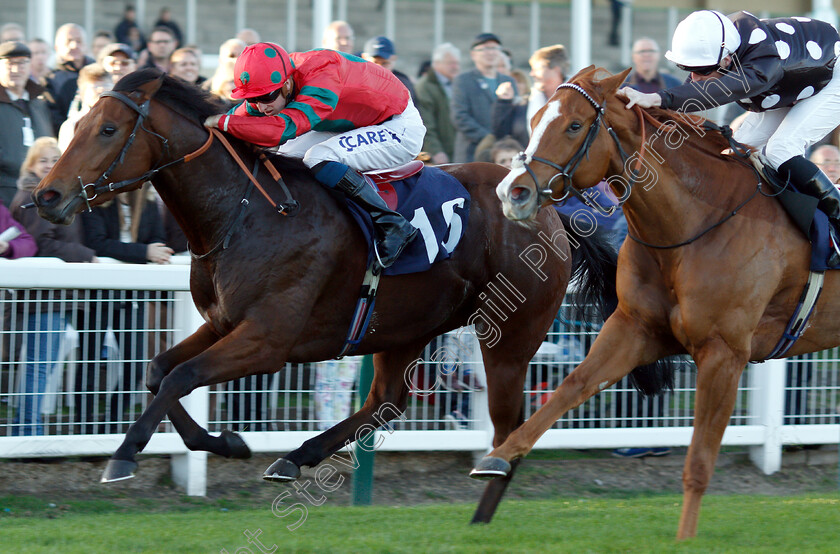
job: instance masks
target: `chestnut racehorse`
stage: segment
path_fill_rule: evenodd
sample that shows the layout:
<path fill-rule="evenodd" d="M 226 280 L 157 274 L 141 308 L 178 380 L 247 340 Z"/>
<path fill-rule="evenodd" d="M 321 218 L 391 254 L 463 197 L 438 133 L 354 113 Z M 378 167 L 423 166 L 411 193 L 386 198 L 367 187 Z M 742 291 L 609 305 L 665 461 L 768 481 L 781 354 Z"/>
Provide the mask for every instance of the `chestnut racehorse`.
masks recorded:
<path fill-rule="evenodd" d="M 688 116 L 662 110 L 627 110 L 616 92 L 629 71 L 613 76 L 590 67 L 559 88 L 533 120 L 532 142 L 497 189 L 507 218 L 532 221 L 539 207 L 561 198 L 573 188 L 579 192 L 607 178 L 616 194 L 627 200 L 623 206 L 630 234 L 620 250 L 617 277 L 618 307 L 607 320 L 584 361 L 558 387 L 550 400 L 477 466 L 475 475 L 504 475 L 509 461 L 526 455 L 540 436 L 563 414 L 622 378 L 634 367 L 674 354 L 689 353 L 698 367 L 694 415 L 694 431 L 683 471 L 684 500 L 677 536 L 680 540 L 696 535 L 701 499 L 712 475 L 723 434 L 732 413 L 742 370 L 750 360 L 765 360 L 780 339 L 809 275 L 809 244 L 776 200 L 760 193 L 756 171 L 741 158 L 720 153 L 731 145 L 721 134 L 702 130 Z M 786 355 L 814 352 L 840 344 L 840 321 L 837 272 L 826 272 L 823 292 L 806 332 Z M 632 190 L 631 169 L 644 169 Z"/>
<path fill-rule="evenodd" d="M 250 181 L 224 147 L 200 124 L 207 116 L 224 109 L 196 88 L 150 69 L 124 76 L 79 123 L 72 143 L 33 194 L 40 214 L 53 222 L 67 223 L 88 204 L 97 205 L 116 195 L 109 189 L 130 190 L 149 178 L 183 229 L 194 253 L 190 282 L 193 299 L 205 322 L 193 335 L 152 359 L 145 382 L 155 397 L 129 431 L 104 472 L 103 482 L 131 478 L 137 466 L 135 460 L 166 413 L 188 447 L 241 458 L 251 454 L 240 436 L 227 431 L 215 438 L 193 421 L 178 400 L 196 388 L 281 369 L 286 362 L 313 362 L 338 356 L 352 318 L 366 268 L 367 248 L 360 230 L 335 195 L 318 184 L 300 160 L 274 157 L 290 195 L 300 200 L 299 214 L 283 217 L 258 192 L 245 201 Z M 360 411 L 271 465 L 264 477 L 270 480 L 294 480 L 303 466 L 314 466 L 355 439 L 358 429 L 373 429 L 399 413 L 380 409 L 386 402 L 405 410 L 409 390 L 404 374 L 432 337 L 474 322 L 486 370 L 490 409 L 496 446 L 521 422 L 524 379 L 528 365 L 559 310 L 572 271 L 583 272 L 583 288 L 606 302 L 611 289 L 602 278 L 614 271 L 614 253 L 603 239 L 576 237 L 581 245 L 572 257 L 561 219 L 552 208 L 540 214 L 533 225 L 523 226 L 504 219 L 494 189 L 507 172 L 494 164 L 448 165 L 445 170 L 465 184 L 472 199 L 467 229 L 452 257 L 422 273 L 382 278 L 369 329 L 358 349 L 359 354 L 374 353 L 375 375 L 369 396 Z M 248 169 L 260 167 L 256 175 L 265 190 L 280 198 L 281 192 L 251 146 L 233 139 L 233 147 Z M 500 274 L 522 294 L 500 317 L 475 318 L 475 314 L 492 314 L 485 301 L 494 300 Z M 500 478 L 488 486 L 475 520 L 488 522 L 508 480 Z M 541 268 L 530 267 L 519 255 L 544 243 Z"/>

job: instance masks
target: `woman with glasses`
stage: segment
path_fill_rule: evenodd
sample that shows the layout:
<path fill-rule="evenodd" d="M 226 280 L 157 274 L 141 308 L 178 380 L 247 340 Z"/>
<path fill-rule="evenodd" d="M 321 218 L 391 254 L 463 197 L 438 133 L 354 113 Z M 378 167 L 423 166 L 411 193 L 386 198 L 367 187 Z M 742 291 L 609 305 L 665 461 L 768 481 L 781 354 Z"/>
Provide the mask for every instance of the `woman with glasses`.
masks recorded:
<path fill-rule="evenodd" d="M 659 107 L 687 112 L 709 109 L 735 101 L 749 113 L 735 134 L 736 140 L 759 149 L 764 164 L 777 171 L 782 179 L 788 180 L 801 192 L 819 198 L 819 206 L 828 216 L 837 235 L 840 230 L 840 195 L 830 179 L 814 164 L 803 156 L 805 151 L 840 124 L 840 67 L 835 62 L 840 49 L 840 36 L 830 24 L 805 17 L 780 18 L 761 20 L 746 11 L 726 16 L 716 11 L 702 10 L 691 14 L 677 26 L 666 58 L 690 74 L 685 84 L 646 95 L 629 88 L 622 88 L 617 94 L 627 100 L 627 107 Z M 840 262 L 840 252 L 836 252 L 829 263 Z M 835 238 L 835 251 L 839 241 Z"/>
<path fill-rule="evenodd" d="M 425 128 L 405 86 L 387 69 L 354 56 L 330 50 L 318 50 L 290 54 L 274 43 L 257 43 L 246 48 L 236 60 L 234 71 L 235 87 L 231 94 L 234 99 L 245 100 L 228 113 L 209 117 L 204 125 L 218 128 L 246 141 L 262 146 L 279 148 L 279 152 L 302 159 L 320 183 L 340 191 L 370 214 L 378 236 L 376 248 L 382 267 L 389 267 L 418 232 L 402 215 L 389 208 L 361 172 L 401 165 L 413 160 L 420 153 L 425 133 Z"/>

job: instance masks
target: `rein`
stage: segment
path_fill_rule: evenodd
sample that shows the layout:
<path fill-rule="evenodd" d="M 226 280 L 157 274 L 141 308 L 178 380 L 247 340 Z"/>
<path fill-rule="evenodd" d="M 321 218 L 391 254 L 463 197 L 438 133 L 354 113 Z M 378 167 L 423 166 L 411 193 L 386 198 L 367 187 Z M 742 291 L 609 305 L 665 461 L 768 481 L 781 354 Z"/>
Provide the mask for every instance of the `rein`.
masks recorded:
<path fill-rule="evenodd" d="M 671 249 L 685 246 L 694 242 L 714 229 L 720 226 L 736 215 L 746 205 L 761 192 L 761 177 L 757 169 L 751 164 L 743 160 L 749 159 L 749 148 L 734 140 L 731 129 L 727 126 L 722 127 L 706 120 L 694 122 L 695 129 L 704 129 L 719 132 L 728 140 L 731 150 L 737 155 L 735 159 L 748 166 L 753 170 L 757 177 L 756 189 L 750 195 L 719 221 L 706 228 L 691 238 L 681 242 L 668 245 L 658 245 L 646 242 L 628 231 L 627 235 L 636 242 L 644 246 L 655 249 Z M 659 130 L 665 125 L 648 113 L 635 106 L 639 114 L 642 131 L 642 152 L 644 152 L 645 144 L 644 121 L 646 120 Z"/>
<path fill-rule="evenodd" d="M 578 198 L 583 204 L 607 216 L 611 216 L 629 198 L 638 176 L 646 151 L 646 120 L 659 130 L 665 125 L 637 106 L 633 106 L 639 121 L 641 136 L 641 144 L 638 158 L 632 170 L 627 192 L 616 206 L 606 209 L 591 200 L 573 185 L 572 178 L 578 166 L 584 157 L 588 157 L 588 150 L 594 142 L 602 124 L 616 144 L 624 168 L 629 157 L 624 150 L 616 133 L 606 120 L 606 102 L 602 105 L 593 99 L 581 86 L 571 83 L 563 83 L 557 89 L 568 88 L 580 93 L 596 111 L 596 116 L 582 144 L 564 167 L 544 158 L 531 156 L 531 160 L 550 166 L 559 171 L 549 181 L 547 188 L 540 191 L 539 196 L 547 195 L 553 202 L 562 202 L 571 194 Z M 728 126 L 720 127 L 704 119 L 702 124 L 696 121 L 695 127 L 721 132 L 728 141 L 738 160 L 752 168 L 757 177 L 757 184 L 754 192 L 720 220 L 689 239 L 678 243 L 667 245 L 658 245 L 647 242 L 629 233 L 631 239 L 644 246 L 656 249 L 672 249 L 690 244 L 724 223 L 734 216 L 747 204 L 761 192 L 761 175 L 755 167 L 745 160 L 749 158 L 749 148 L 735 141 Z M 528 155 L 522 151 L 514 161 L 525 168 L 539 190 L 539 182 L 535 173 L 529 164 Z M 565 179 L 565 194 L 559 199 L 552 196 L 553 192 L 551 185 L 558 177 Z"/>
<path fill-rule="evenodd" d="M 169 151 L 168 139 L 146 128 L 143 123 L 149 114 L 149 106 L 151 98 L 139 105 L 124 93 L 113 91 L 106 91 L 100 96 L 115 98 L 138 114 L 133 130 L 123 147 L 110 165 L 94 183 L 84 184 L 81 177 L 78 177 L 81 188 L 79 196 L 83 198 L 89 211 L 91 211 L 90 201 L 103 192 L 119 192 L 135 183 L 149 180 L 162 170 L 180 163 L 188 163 L 205 153 L 210 147 L 215 136 L 222 143 L 239 166 L 266 199 L 283 216 L 295 216 L 299 208 L 299 203 L 293 199 L 280 174 L 263 153 L 259 156 L 272 176 L 281 186 L 286 196 L 286 202 L 278 204 L 272 199 L 244 164 L 240 157 L 220 131 L 214 128 L 209 129 L 208 140 L 196 150 L 177 159 L 156 167 L 135 178 L 126 179 L 115 183 L 106 183 L 114 169 L 123 163 L 127 152 L 136 138 L 137 132 L 141 129 L 161 140 L 165 154 L 161 154 L 158 164 Z"/>

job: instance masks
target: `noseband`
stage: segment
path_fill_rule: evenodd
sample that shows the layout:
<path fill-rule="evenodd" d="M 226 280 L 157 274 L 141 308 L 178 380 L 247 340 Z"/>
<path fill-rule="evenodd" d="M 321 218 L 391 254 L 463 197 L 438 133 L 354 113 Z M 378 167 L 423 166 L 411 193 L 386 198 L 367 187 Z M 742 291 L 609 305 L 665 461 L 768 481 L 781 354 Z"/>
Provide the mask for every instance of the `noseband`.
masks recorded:
<path fill-rule="evenodd" d="M 102 192 L 119 192 L 123 189 L 136 183 L 151 180 L 159 171 L 182 162 L 187 162 L 205 152 L 209 147 L 213 139 L 212 132 L 206 142 L 196 151 L 170 162 L 157 166 L 137 177 L 124 180 L 115 183 L 107 182 L 115 168 L 123 163 L 127 152 L 136 138 L 137 132 L 141 129 L 161 140 L 163 151 L 157 163 L 161 161 L 169 152 L 168 139 L 146 128 L 143 123 L 149 113 L 150 98 L 139 105 L 129 97 L 121 92 L 107 91 L 100 96 L 115 98 L 137 113 L 138 115 L 135 125 L 128 139 L 109 167 L 100 175 L 94 183 L 84 184 L 82 178 L 78 176 L 81 189 L 79 196 L 83 198 L 90 213 L 91 209 L 90 201 L 96 198 Z"/>
<path fill-rule="evenodd" d="M 600 105 L 579 85 L 571 83 L 563 83 L 556 89 L 568 88 L 580 93 L 592 106 L 596 112 L 596 117 L 581 145 L 565 166 L 561 166 L 547 159 L 531 155 L 531 160 L 550 166 L 558 171 L 549 181 L 547 188 L 539 191 L 540 196 L 547 196 L 554 202 L 564 202 L 571 194 L 576 197 L 585 205 L 597 210 L 607 216 L 611 216 L 629 195 L 630 190 L 636 178 L 636 172 L 634 171 L 629 183 L 627 193 L 617 206 L 605 208 L 573 186 L 572 177 L 584 157 L 588 158 L 588 153 L 598 134 L 602 124 L 615 142 L 624 164 L 629 157 L 623 149 L 617 135 L 604 119 L 606 104 Z M 534 181 L 536 188 L 540 187 L 538 178 L 528 162 L 528 155 L 524 152 L 520 152 L 513 162 L 522 165 Z M 565 194 L 559 198 L 554 198 L 551 186 L 559 178 L 564 179 Z"/>

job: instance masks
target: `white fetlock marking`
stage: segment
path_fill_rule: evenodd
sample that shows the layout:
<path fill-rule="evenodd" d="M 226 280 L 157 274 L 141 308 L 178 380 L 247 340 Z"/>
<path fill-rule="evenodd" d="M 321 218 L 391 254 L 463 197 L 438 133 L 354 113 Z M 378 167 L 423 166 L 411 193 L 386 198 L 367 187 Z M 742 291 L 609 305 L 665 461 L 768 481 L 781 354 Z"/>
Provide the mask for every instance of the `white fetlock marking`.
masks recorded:
<path fill-rule="evenodd" d="M 609 383 L 609 381 L 602 381 L 598 386 L 599 390 L 602 391 L 608 387 Z"/>

